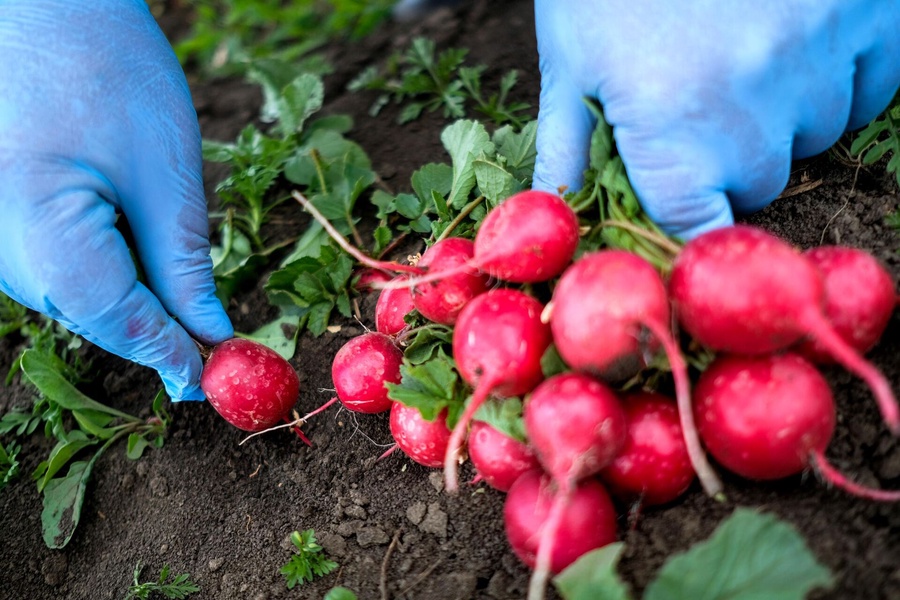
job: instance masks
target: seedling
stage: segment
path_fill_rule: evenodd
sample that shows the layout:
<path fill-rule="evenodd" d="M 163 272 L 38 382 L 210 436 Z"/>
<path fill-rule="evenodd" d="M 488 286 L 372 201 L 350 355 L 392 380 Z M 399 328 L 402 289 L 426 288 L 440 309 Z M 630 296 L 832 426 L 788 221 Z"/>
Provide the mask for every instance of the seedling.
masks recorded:
<path fill-rule="evenodd" d="M 157 581 L 140 583 L 139 578 L 143 567 L 139 561 L 134 570 L 133 579 L 133 584 L 128 591 L 125 600 L 137 599 L 142 600 L 148 600 L 152 594 L 157 594 L 171 600 L 183 600 L 192 594 L 200 591 L 200 587 L 190 580 L 190 574 L 179 574 L 169 581 L 170 569 L 168 565 L 163 566 Z"/>
<path fill-rule="evenodd" d="M 850 155 L 859 158 L 864 165 L 870 165 L 887 156 L 890 157 L 886 166 L 887 172 L 895 175 L 898 186 L 900 186 L 900 93 L 894 99 L 891 106 L 879 117 L 867 125 L 854 139 L 850 148 Z"/>
<path fill-rule="evenodd" d="M 322 547 L 317 544 L 314 529 L 308 529 L 302 532 L 296 531 L 291 533 L 290 539 L 296 548 L 295 553 L 288 562 L 279 571 L 285 576 L 288 589 L 292 589 L 296 586 L 311 582 L 317 577 L 322 577 L 334 571 L 339 565 L 335 562 L 328 559 L 323 553 Z"/>

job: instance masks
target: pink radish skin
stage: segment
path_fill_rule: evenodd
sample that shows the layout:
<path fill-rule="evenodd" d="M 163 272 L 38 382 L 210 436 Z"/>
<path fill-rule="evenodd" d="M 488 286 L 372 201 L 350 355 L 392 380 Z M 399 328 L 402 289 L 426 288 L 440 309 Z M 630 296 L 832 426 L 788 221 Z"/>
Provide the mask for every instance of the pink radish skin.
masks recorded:
<path fill-rule="evenodd" d="M 495 489 L 506 492 L 521 475 L 528 471 L 540 468 L 539 463 L 531 448 L 526 444 L 499 431 L 487 423 L 480 421 L 473 421 L 467 439 L 467 446 L 469 458 L 480 476 L 487 484 Z"/>
<path fill-rule="evenodd" d="M 332 363 L 332 378 L 337 395 L 344 407 L 351 411 L 363 413 L 379 413 L 389 410 L 392 404 L 385 383 L 399 383 L 401 378 L 400 369 L 403 357 L 402 351 L 395 346 L 391 338 L 379 332 L 369 332 L 351 339 L 336 354 Z"/>
<path fill-rule="evenodd" d="M 487 291 L 489 278 L 469 265 L 462 271 L 435 281 L 419 284 L 412 288 L 412 296 L 415 307 L 427 319 L 433 322 L 450 326 L 454 325 L 460 312 L 467 303 L 477 296 Z M 471 240 L 460 238 L 445 238 L 427 249 L 419 261 L 417 267 L 439 272 L 467 265 L 473 256 L 474 244 Z"/>
<path fill-rule="evenodd" d="M 532 390 L 543 378 L 541 359 L 551 340 L 550 328 L 541 321 L 542 303 L 520 291 L 508 289 L 496 289 L 476 297 L 462 311 L 454 329 L 452 344 L 455 362 L 463 379 L 474 388 L 474 392 L 453 431 L 445 459 L 445 487 L 450 494 L 458 491 L 457 460 L 470 422 L 481 405 L 492 394 L 502 397 L 521 396 Z"/>
<path fill-rule="evenodd" d="M 837 334 L 825 317 L 825 285 L 821 272 L 797 250 L 782 240 L 760 229 L 749 226 L 733 226 L 710 231 L 688 242 L 674 261 L 669 288 L 678 319 L 689 334 L 699 342 L 714 350 L 751 355 L 765 354 L 785 349 L 808 336 L 815 340 L 841 364 L 864 380 L 873 391 L 886 424 L 895 434 L 900 433 L 900 410 L 890 384 L 880 371 L 862 357 Z"/>
<path fill-rule="evenodd" d="M 577 216 L 570 206 L 557 195 L 531 190 L 515 194 L 489 212 L 481 224 L 474 242 L 474 255 L 470 260 L 457 266 L 431 270 L 427 275 L 414 277 L 411 284 L 392 282 L 377 285 L 383 289 L 441 281 L 473 267 L 495 278 L 516 283 L 536 283 L 549 280 L 561 273 L 572 260 L 579 242 L 579 225 Z"/>
<path fill-rule="evenodd" d="M 563 273 L 553 293 L 549 315 L 555 343 L 563 359 L 574 369 L 616 379 L 631 375 L 645 365 L 645 354 L 654 350 L 657 342 L 662 344 L 668 358 L 676 389 L 676 398 L 686 446 L 694 469 L 707 495 L 716 496 L 721 490 L 721 483 L 710 465 L 698 439 L 691 408 L 690 385 L 685 362 L 669 328 L 671 317 L 665 284 L 653 266 L 635 254 L 618 250 L 608 250 L 585 254 Z"/>
<path fill-rule="evenodd" d="M 695 413 L 701 437 L 712 456 L 727 469 L 746 478 L 760 480 L 779 479 L 800 473 L 813 464 L 828 482 L 852 494 L 875 500 L 900 501 L 900 491 L 875 490 L 850 482 L 827 462 L 823 454 L 835 429 L 836 416 L 831 391 L 823 376 L 811 363 L 797 354 L 784 353 L 761 356 L 722 356 L 716 359 L 701 376 L 695 389 Z"/>
<path fill-rule="evenodd" d="M 571 495 L 570 500 L 564 511 L 559 514 L 556 541 L 551 550 L 551 571 L 558 574 L 585 553 L 615 541 L 617 536 L 616 513 L 610 497 L 602 484 L 595 479 L 586 479 L 579 483 Z M 522 475 L 511 487 L 506 497 L 504 507 L 504 521 L 507 538 L 515 554 L 527 566 L 534 568 L 539 544 L 544 537 L 554 504 L 555 493 L 550 478 L 536 470 Z"/>
<path fill-rule="evenodd" d="M 825 314 L 838 336 L 860 354 L 864 354 L 876 345 L 891 318 L 896 302 L 896 294 L 891 276 L 875 257 L 861 250 L 844 246 L 820 246 L 804 252 L 804 256 L 818 268 L 824 278 L 825 288 Z M 793 349 L 814 362 L 826 364 L 833 363 L 835 359 L 818 342 L 808 340 Z"/>
<path fill-rule="evenodd" d="M 543 467 L 562 488 L 569 488 L 577 481 L 597 473 L 611 462 L 620 451 L 625 441 L 627 425 L 624 412 L 616 395 L 605 385 L 587 375 L 578 373 L 565 373 L 548 379 L 535 388 L 524 404 L 523 415 L 528 439 Z"/>
<path fill-rule="evenodd" d="M 415 309 L 412 296 L 409 288 L 381 289 L 375 308 L 375 316 L 376 330 L 386 335 L 395 336 L 406 328 L 405 316 Z M 394 279 L 405 281 L 406 277 L 402 276 Z"/>
<path fill-rule="evenodd" d="M 366 267 L 358 270 L 355 275 L 356 280 L 352 287 L 358 292 L 363 293 L 373 291 L 377 284 L 385 283 L 393 279 L 392 275 L 382 270 L 373 268 Z"/>
<path fill-rule="evenodd" d="M 401 450 L 414 462 L 429 468 L 438 468 L 442 466 L 451 433 L 446 424 L 447 410 L 442 411 L 434 421 L 430 422 L 424 419 L 418 409 L 406 406 L 398 402 L 393 402 L 391 409 L 389 422 L 391 434 Z"/>
<path fill-rule="evenodd" d="M 233 338 L 215 346 L 207 359 L 201 376 L 200 385 L 210 403 L 224 419 L 239 429 L 252 432 L 258 432 L 272 427 L 287 416 L 298 400 L 300 383 L 297 373 L 287 361 L 273 350 L 257 342 L 240 338 Z"/>
<path fill-rule="evenodd" d="M 560 274 L 571 261 L 577 248 L 579 239 L 579 225 L 577 216 L 570 206 L 559 196 L 541 191 L 530 190 L 515 194 L 489 212 L 482 222 L 476 236 L 474 249 L 475 263 L 480 270 L 502 280 L 519 283 L 533 283 L 546 281 Z"/>
<path fill-rule="evenodd" d="M 686 447 L 676 403 L 673 399 L 651 392 L 638 392 L 625 398 L 622 403 L 627 423 L 627 431 L 624 446 L 613 461 L 599 474 L 614 495 L 625 501 L 639 500 L 643 505 L 652 506 L 671 502 L 686 492 L 696 477 Z"/>
<path fill-rule="evenodd" d="M 588 375 L 580 373 L 565 373 L 548 379 L 535 388 L 524 404 L 523 417 L 528 438 L 540 462 L 557 487 L 550 514 L 543 528 L 529 590 L 529 599 L 542 597 L 546 582 L 553 570 L 552 563 L 562 516 L 570 504 L 578 482 L 597 473 L 612 461 L 624 444 L 626 433 L 625 415 L 617 397 L 608 387 Z"/>

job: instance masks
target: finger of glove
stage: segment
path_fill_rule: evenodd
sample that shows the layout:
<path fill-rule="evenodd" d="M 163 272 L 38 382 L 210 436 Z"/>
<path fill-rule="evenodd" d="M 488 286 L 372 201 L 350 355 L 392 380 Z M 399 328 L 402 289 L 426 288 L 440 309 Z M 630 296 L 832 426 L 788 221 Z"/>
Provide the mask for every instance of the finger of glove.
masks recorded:
<path fill-rule="evenodd" d="M 733 224 L 734 220 L 728 196 L 725 192 L 723 174 L 711 150 L 698 144 L 695 138 L 687 138 L 677 142 L 670 138 L 651 132 L 620 125 L 616 137 L 618 148 L 632 185 L 647 215 L 668 234 L 685 239 L 690 239 L 704 232 Z"/>
<path fill-rule="evenodd" d="M 232 325 L 216 293 L 210 254 L 208 213 L 203 190 L 201 171 L 202 163 L 200 133 L 188 90 L 177 64 L 173 57 L 168 72 L 154 100 L 147 99 L 132 111 L 135 115 L 135 147 L 143 149 L 140 157 L 132 163 L 117 185 L 122 207 L 134 235 L 137 253 L 150 287 L 168 311 L 196 338 L 210 346 L 234 336 Z"/>
<path fill-rule="evenodd" d="M 584 95 L 580 89 L 567 80 L 557 77 L 545 68 L 543 73 L 536 139 L 537 154 L 532 187 L 539 190 L 555 193 L 562 187 L 574 190 L 579 189 L 583 182 L 583 174 L 588 165 L 590 140 L 596 121 L 584 100 Z"/>
<path fill-rule="evenodd" d="M 147 288 L 137 282 L 136 271 L 124 239 L 114 226 L 115 216 L 113 208 L 96 194 L 88 191 L 77 191 L 51 198 L 45 207 L 36 206 L 36 212 L 44 215 L 40 230 L 35 227 L 30 239 L 25 237 L 27 268 L 34 278 L 30 295 L 32 305 L 103 349 L 158 371 L 172 400 L 202 400 L 203 396 L 199 389 L 199 380 L 202 364 L 198 348 L 186 331 L 171 318 L 159 301 Z"/>
<path fill-rule="evenodd" d="M 900 84 L 900 51 L 890 53 L 879 51 L 872 51 L 858 58 L 856 64 L 856 72 L 853 85 L 853 99 L 846 130 L 853 130 L 864 126 L 874 119 L 887 108 L 896 93 Z"/>

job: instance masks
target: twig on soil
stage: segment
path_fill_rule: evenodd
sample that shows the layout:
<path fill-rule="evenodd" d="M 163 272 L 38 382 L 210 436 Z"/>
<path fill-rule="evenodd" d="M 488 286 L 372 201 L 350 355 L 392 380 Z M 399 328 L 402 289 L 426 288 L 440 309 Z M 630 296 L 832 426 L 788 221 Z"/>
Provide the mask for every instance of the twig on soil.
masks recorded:
<path fill-rule="evenodd" d="M 397 529 L 390 544 L 387 549 L 381 566 L 380 575 L 380 588 L 382 600 L 389 600 L 389 596 L 387 586 L 387 574 L 388 566 L 391 555 L 399 540 L 402 529 Z"/>
<path fill-rule="evenodd" d="M 820 178 L 820 179 L 799 184 L 785 189 L 776 199 L 781 199 L 791 197 L 813 190 L 820 186 L 825 181 Z"/>
<path fill-rule="evenodd" d="M 262 464 L 258 464 L 257 468 L 247 477 L 252 478 L 258 475 L 261 469 Z"/>
<path fill-rule="evenodd" d="M 847 193 L 845 202 L 830 218 L 824 227 L 820 238 L 819 245 L 824 244 L 824 239 L 828 229 L 836 218 L 844 211 L 849 204 L 851 198 L 854 194 L 859 172 L 863 164 L 858 163 L 854 172 L 854 175 L 850 190 Z"/>
<path fill-rule="evenodd" d="M 410 584 L 400 591 L 398 595 L 402 597 L 409 592 L 432 574 L 435 569 L 443 562 L 443 558 L 440 558 L 414 580 Z"/>

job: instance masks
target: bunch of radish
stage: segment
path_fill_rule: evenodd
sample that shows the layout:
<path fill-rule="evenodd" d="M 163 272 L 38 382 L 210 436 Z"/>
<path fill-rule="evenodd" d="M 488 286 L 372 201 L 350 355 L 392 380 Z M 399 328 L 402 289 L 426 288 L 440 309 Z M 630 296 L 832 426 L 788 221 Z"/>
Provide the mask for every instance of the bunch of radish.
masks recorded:
<path fill-rule="evenodd" d="M 577 253 L 580 239 L 579 218 L 560 196 L 530 190 L 515 195 L 487 213 L 473 240 L 445 236 L 431 245 L 414 266 L 371 260 L 344 241 L 300 194 L 294 194 L 344 248 L 369 269 L 370 288 L 381 289 L 374 315 L 375 329 L 349 340 L 334 357 L 332 372 L 336 397 L 345 409 L 361 413 L 390 412 L 389 427 L 397 448 L 419 465 L 444 469 L 447 492 L 459 490 L 458 467 L 468 456 L 480 480 L 506 494 L 504 512 L 507 535 L 514 552 L 534 570 L 528 598 L 541 598 L 549 575 L 561 571 L 582 554 L 616 539 L 616 500 L 621 504 L 663 505 L 677 500 L 697 478 L 708 495 L 721 498 L 722 486 L 709 456 L 722 468 L 755 480 L 783 478 L 813 468 L 827 481 L 851 493 L 876 500 L 900 500 L 900 492 L 870 489 L 847 480 L 823 456 L 836 424 L 836 410 L 828 385 L 813 361 L 837 362 L 869 384 L 889 431 L 900 433 L 900 413 L 890 382 L 863 356 L 883 334 L 898 299 L 892 279 L 871 255 L 846 247 L 821 247 L 802 253 L 774 235 L 746 225 L 713 230 L 683 245 L 666 276 L 644 259 L 628 251 L 606 249 Z M 392 398 L 389 390 L 403 380 L 404 353 L 413 319 L 450 328 L 452 364 L 470 394 L 459 414 L 437 411 L 430 417 Z M 521 435 L 513 436 L 480 417 L 486 408 L 516 397 L 521 400 Z M 622 384 L 638 382 L 663 357 L 671 376 L 671 394 Z M 692 384 L 683 348 L 698 346 L 717 356 Z M 544 359 L 555 350 L 563 363 L 561 371 L 545 372 Z"/>

